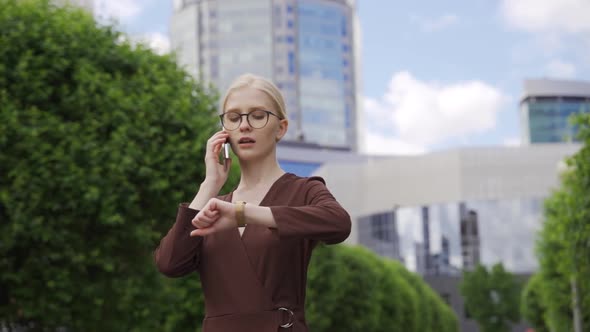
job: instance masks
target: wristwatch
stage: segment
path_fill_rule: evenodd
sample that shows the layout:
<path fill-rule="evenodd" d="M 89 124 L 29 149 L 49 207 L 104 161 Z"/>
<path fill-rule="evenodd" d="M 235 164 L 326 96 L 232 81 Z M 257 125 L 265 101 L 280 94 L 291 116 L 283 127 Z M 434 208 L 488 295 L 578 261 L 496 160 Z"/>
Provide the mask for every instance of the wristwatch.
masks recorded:
<path fill-rule="evenodd" d="M 236 201 L 235 206 L 235 212 L 237 224 L 238 227 L 245 227 L 245 213 L 244 209 L 246 204 L 246 202 L 242 201 Z"/>

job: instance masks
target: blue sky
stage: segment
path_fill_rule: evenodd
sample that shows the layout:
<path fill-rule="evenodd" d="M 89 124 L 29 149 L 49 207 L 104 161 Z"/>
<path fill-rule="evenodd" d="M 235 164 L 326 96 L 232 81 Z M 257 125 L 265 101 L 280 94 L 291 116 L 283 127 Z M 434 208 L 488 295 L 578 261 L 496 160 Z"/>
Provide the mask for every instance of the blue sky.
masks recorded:
<path fill-rule="evenodd" d="M 524 78 L 590 79 L 590 0 L 547 0 L 397 1 L 356 0 L 361 32 L 361 74 L 363 151 L 372 154 L 409 154 L 474 145 L 518 145 L 520 137 L 518 103 Z M 97 16 L 117 16 L 123 30 L 136 38 L 144 39 L 157 49 L 164 51 L 169 48 L 168 25 L 172 9 L 172 1 L 152 0 L 97 0 Z"/>

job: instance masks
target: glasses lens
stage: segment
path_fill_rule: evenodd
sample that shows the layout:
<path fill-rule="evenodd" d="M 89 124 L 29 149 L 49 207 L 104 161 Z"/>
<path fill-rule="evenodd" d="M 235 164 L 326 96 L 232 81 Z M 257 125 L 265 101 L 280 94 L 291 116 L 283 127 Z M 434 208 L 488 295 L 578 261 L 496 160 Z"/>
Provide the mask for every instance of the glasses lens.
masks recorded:
<path fill-rule="evenodd" d="M 263 127 L 267 124 L 268 118 L 268 113 L 262 110 L 255 110 L 248 114 L 248 120 L 250 124 L 253 128 L 259 129 Z"/>
<path fill-rule="evenodd" d="M 222 121 L 222 123 L 225 129 L 230 130 L 234 130 L 238 128 L 240 124 L 241 117 L 239 113 L 233 112 L 230 112 L 223 114 Z"/>

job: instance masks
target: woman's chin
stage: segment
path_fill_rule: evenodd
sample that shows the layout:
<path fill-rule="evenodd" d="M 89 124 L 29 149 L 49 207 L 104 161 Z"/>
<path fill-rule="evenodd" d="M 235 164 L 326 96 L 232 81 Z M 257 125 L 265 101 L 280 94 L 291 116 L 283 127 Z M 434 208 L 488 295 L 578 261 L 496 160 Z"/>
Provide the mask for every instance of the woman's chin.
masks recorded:
<path fill-rule="evenodd" d="M 237 154 L 238 158 L 242 161 L 250 161 L 255 160 L 260 157 L 260 153 L 257 153 L 257 152 L 250 149 L 243 149 L 245 150 L 240 150 Z"/>
<path fill-rule="evenodd" d="M 247 148 L 249 149 L 240 149 L 240 150 L 236 152 L 236 154 L 240 160 L 241 161 L 250 162 L 259 160 L 266 159 L 265 156 L 266 156 L 265 151 L 262 151 L 258 149 L 253 149 Z M 267 153 L 269 154 L 272 152 L 268 151 Z"/>

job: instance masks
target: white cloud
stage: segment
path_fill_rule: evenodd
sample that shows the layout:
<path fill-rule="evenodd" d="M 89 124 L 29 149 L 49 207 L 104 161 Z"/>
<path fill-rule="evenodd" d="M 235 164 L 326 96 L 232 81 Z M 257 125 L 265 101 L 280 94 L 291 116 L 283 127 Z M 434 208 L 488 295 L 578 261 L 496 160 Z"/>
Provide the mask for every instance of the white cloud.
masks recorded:
<path fill-rule="evenodd" d="M 169 53 L 170 49 L 170 42 L 169 38 L 165 35 L 159 32 L 153 32 L 140 36 L 138 39 L 146 44 L 151 48 L 157 53 L 162 55 L 163 54 Z"/>
<path fill-rule="evenodd" d="M 441 30 L 454 24 L 458 22 L 458 17 L 453 14 L 447 14 L 434 18 L 426 18 L 414 15 L 410 16 L 410 20 L 416 23 L 420 26 L 423 31 L 430 32 Z"/>
<path fill-rule="evenodd" d="M 419 81 L 406 71 L 395 74 L 390 83 L 388 91 L 379 101 L 370 99 L 366 100 L 364 105 L 366 113 L 368 133 L 366 143 L 366 151 L 374 153 L 418 153 L 425 152 L 431 146 L 442 143 L 450 139 L 464 139 L 471 135 L 485 132 L 495 127 L 497 115 L 504 103 L 508 98 L 497 89 L 481 81 L 470 81 L 444 85 L 430 82 Z M 385 147 L 377 145 L 379 141 L 385 142 Z"/>
<path fill-rule="evenodd" d="M 575 77 L 576 69 L 574 65 L 570 63 L 565 62 L 558 60 L 553 60 L 545 66 L 545 71 L 548 76 L 552 78 L 571 79 Z"/>
<path fill-rule="evenodd" d="M 139 0 L 99 0 L 96 6 L 97 16 L 108 19 L 113 18 L 117 19 L 121 21 L 126 21 L 131 20 L 137 17 L 143 11 L 142 4 L 145 5 L 145 3 Z"/>
<path fill-rule="evenodd" d="M 586 0 L 502 0 L 501 11 L 508 23 L 515 27 L 529 31 L 538 32 L 540 31 L 545 32 L 549 31 L 568 32 L 575 33 L 579 32 L 590 31 L 590 1 Z"/>

